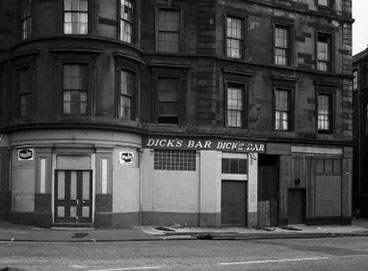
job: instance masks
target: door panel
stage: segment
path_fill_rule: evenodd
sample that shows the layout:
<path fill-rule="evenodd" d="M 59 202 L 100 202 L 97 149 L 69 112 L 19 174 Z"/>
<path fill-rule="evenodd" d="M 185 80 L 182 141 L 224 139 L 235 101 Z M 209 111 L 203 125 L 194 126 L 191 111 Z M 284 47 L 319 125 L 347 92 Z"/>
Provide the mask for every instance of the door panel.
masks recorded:
<path fill-rule="evenodd" d="M 71 170 L 62 171 L 61 169 L 55 172 L 55 197 L 54 216 L 55 214 L 54 223 L 92 223 L 92 214 L 91 209 L 92 203 L 91 199 L 92 189 L 92 184 L 91 171 Z"/>
<path fill-rule="evenodd" d="M 291 224 L 300 224 L 305 222 L 305 190 L 303 189 L 289 189 L 288 198 L 288 223 Z"/>
<path fill-rule="evenodd" d="M 231 181 L 223 180 L 222 183 L 221 213 L 221 223 L 224 225 L 241 225 L 243 226 L 247 224 L 247 183 L 238 181 Z"/>

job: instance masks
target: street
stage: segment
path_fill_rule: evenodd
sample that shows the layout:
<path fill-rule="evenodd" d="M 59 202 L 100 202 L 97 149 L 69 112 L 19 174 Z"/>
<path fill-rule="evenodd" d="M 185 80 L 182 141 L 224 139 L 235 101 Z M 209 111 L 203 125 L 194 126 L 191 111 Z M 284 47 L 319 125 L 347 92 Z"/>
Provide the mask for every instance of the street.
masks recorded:
<path fill-rule="evenodd" d="M 89 243 L 84 242 L 74 243 L 0 242 L 0 269 L 7 267 L 18 268 L 26 270 L 56 270 L 103 271 L 136 270 L 221 270 L 229 271 L 252 270 L 365 270 L 368 263 L 368 237 L 344 237 L 340 238 L 319 238 L 251 240 L 223 241 L 155 241 Z"/>

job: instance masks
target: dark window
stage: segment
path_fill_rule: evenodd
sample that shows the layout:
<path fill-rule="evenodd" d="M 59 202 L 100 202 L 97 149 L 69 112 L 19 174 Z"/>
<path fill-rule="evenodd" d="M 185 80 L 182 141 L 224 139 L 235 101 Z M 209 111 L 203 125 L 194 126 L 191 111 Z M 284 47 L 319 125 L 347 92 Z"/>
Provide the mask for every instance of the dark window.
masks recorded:
<path fill-rule="evenodd" d="M 159 10 L 158 29 L 158 51 L 162 52 L 166 52 L 175 53 L 179 52 L 180 32 L 180 12 L 175 10 Z"/>
<path fill-rule="evenodd" d="M 158 83 L 158 123 L 170 123 L 175 124 L 179 123 L 179 91 L 178 86 L 179 80 L 175 78 L 159 78 Z"/>
<path fill-rule="evenodd" d="M 120 71 L 120 85 L 119 114 L 119 118 L 126 118 L 130 119 L 132 116 L 133 94 L 134 96 L 134 73 L 126 71 Z"/>
<path fill-rule="evenodd" d="M 184 171 L 196 171 L 196 151 L 171 150 L 154 150 L 154 170 L 163 170 Z"/>
<path fill-rule="evenodd" d="M 19 105 L 19 115 L 20 117 L 24 117 L 29 116 L 30 112 L 30 100 L 31 86 L 30 69 L 28 68 L 23 68 L 18 70 L 18 79 L 17 81 L 18 85 Z"/>
<path fill-rule="evenodd" d="M 318 132 L 331 132 L 332 116 L 332 96 L 328 94 L 319 94 L 318 97 Z"/>
<path fill-rule="evenodd" d="M 134 12 L 133 2 L 129 0 L 120 0 L 120 40 L 124 41 L 125 42 L 132 43 L 133 29 L 133 25 L 134 15 L 133 10 Z"/>
<path fill-rule="evenodd" d="M 235 85 L 229 84 L 227 88 L 227 126 L 232 127 L 242 127 L 244 122 L 244 87 L 242 86 Z"/>
<path fill-rule="evenodd" d="M 21 0 L 21 6 L 20 4 L 21 14 L 21 19 L 22 35 L 22 39 L 26 39 L 30 37 L 32 33 L 32 23 L 31 8 L 32 0 Z"/>
<path fill-rule="evenodd" d="M 289 130 L 290 112 L 290 101 L 289 92 L 288 90 L 276 89 L 275 94 L 275 129 L 278 130 L 285 131 Z"/>
<path fill-rule="evenodd" d="M 329 35 L 318 33 L 317 48 L 317 70 L 326 72 L 331 70 L 331 36 Z"/>
<path fill-rule="evenodd" d="M 88 85 L 88 65 L 84 64 L 64 64 L 63 67 L 63 114 L 87 114 Z"/>
<path fill-rule="evenodd" d="M 238 18 L 231 17 L 227 17 L 226 34 L 226 53 L 227 57 L 239 59 L 243 57 L 243 20 Z"/>
<path fill-rule="evenodd" d="M 275 29 L 275 43 L 274 54 L 275 58 L 274 60 L 276 65 L 285 65 L 283 66 L 289 65 L 289 58 L 290 52 L 289 54 L 290 44 L 290 37 L 290 32 L 288 28 L 280 26 L 276 26 Z"/>
<path fill-rule="evenodd" d="M 64 34 L 88 34 L 88 0 L 64 0 Z"/>
<path fill-rule="evenodd" d="M 340 159 L 324 158 L 317 158 L 316 161 L 316 174 L 319 175 L 341 175 L 341 161 Z"/>
<path fill-rule="evenodd" d="M 358 72 L 359 71 L 355 70 L 353 72 L 353 90 L 357 90 L 358 88 Z"/>
<path fill-rule="evenodd" d="M 247 174 L 247 159 L 233 158 L 222 158 L 222 173 L 225 174 Z"/>

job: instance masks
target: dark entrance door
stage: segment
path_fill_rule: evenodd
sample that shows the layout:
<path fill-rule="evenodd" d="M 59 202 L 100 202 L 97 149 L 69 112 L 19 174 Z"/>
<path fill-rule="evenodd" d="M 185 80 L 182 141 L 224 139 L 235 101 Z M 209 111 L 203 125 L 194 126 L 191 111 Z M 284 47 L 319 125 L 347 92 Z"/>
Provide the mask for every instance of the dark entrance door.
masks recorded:
<path fill-rule="evenodd" d="M 278 225 L 279 191 L 279 156 L 273 155 L 267 155 L 259 154 L 258 171 L 258 222 L 260 226 L 274 226 Z"/>
<path fill-rule="evenodd" d="M 222 183 L 221 211 L 221 221 L 222 225 L 243 226 L 247 224 L 247 183 L 242 181 L 237 181 L 223 180 Z"/>
<path fill-rule="evenodd" d="M 79 170 L 57 170 L 55 173 L 55 188 L 54 221 L 56 223 L 76 224 L 79 223 L 92 223 L 92 202 L 91 198 L 92 192 L 92 175 L 91 171 Z"/>
<path fill-rule="evenodd" d="M 306 195 L 305 189 L 289 189 L 288 198 L 288 223 L 291 224 L 300 224 L 305 222 L 305 193 Z"/>

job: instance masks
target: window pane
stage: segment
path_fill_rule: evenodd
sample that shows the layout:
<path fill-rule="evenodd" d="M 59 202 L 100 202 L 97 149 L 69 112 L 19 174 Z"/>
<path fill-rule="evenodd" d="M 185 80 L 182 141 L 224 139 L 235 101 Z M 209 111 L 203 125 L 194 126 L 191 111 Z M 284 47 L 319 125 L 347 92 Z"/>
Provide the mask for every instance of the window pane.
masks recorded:
<path fill-rule="evenodd" d="M 128 22 L 121 20 L 121 24 L 120 35 L 122 41 L 130 43 L 132 42 L 132 24 Z"/>
<path fill-rule="evenodd" d="M 122 118 L 131 118 L 131 98 L 126 96 L 120 96 L 120 108 L 119 117 Z"/>
<path fill-rule="evenodd" d="M 159 79 L 158 84 L 158 100 L 161 101 L 178 101 L 178 91 L 177 86 L 178 80 L 176 79 Z"/>
<path fill-rule="evenodd" d="M 333 162 L 333 174 L 336 175 L 341 175 L 341 160 L 337 159 L 334 159 Z"/>
<path fill-rule="evenodd" d="M 275 116 L 275 129 L 278 130 L 288 130 L 289 124 L 288 126 L 289 116 L 289 93 L 287 90 L 283 90 L 277 89 L 275 93 L 275 111 L 276 109 Z"/>
<path fill-rule="evenodd" d="M 64 34 L 88 34 L 88 0 L 64 0 Z"/>
<path fill-rule="evenodd" d="M 178 11 L 166 10 L 159 10 L 158 33 L 158 50 L 164 52 L 170 52 L 174 53 L 179 51 L 179 43 L 180 21 L 180 15 Z"/>
<path fill-rule="evenodd" d="M 353 72 L 353 88 L 354 90 L 358 89 L 358 72 L 359 71 L 355 70 Z"/>
<path fill-rule="evenodd" d="M 154 150 L 154 170 L 166 170 L 189 171 L 196 171 L 196 151 L 183 151 L 163 150 Z"/>
<path fill-rule="evenodd" d="M 281 49 L 277 48 L 275 50 L 275 64 L 280 65 L 287 65 L 288 61 L 287 56 L 287 51 L 285 49 Z"/>
<path fill-rule="evenodd" d="M 173 32 L 175 33 L 169 32 L 160 32 L 158 38 L 158 45 L 159 51 L 166 52 L 170 52 L 175 53 L 179 51 L 179 33 Z"/>
<path fill-rule="evenodd" d="M 275 46 L 281 48 L 288 48 L 288 30 L 284 28 L 275 27 Z"/>
<path fill-rule="evenodd" d="M 329 95 L 318 95 L 318 129 L 327 131 L 330 130 L 330 121 L 331 109 L 331 99 Z"/>
<path fill-rule="evenodd" d="M 87 114 L 87 99 L 88 79 L 88 65 L 65 64 L 67 65 L 63 65 L 63 113 L 68 114 Z"/>
<path fill-rule="evenodd" d="M 325 161 L 325 175 L 332 175 L 332 165 L 333 167 L 332 161 L 334 160 L 330 159 L 324 159 Z"/>
<path fill-rule="evenodd" d="M 29 94 L 27 93 L 25 94 L 20 95 L 20 117 L 24 117 L 28 115 L 29 98 Z"/>
<path fill-rule="evenodd" d="M 177 11 L 164 10 L 160 10 L 159 13 L 159 31 L 163 31 L 178 32 L 179 30 L 179 12 Z"/>
<path fill-rule="evenodd" d="M 242 50 L 243 30 L 243 23 L 242 19 L 235 18 L 231 17 L 227 17 L 227 34 L 226 32 L 227 38 L 226 44 L 227 46 L 227 51 L 226 53 L 228 57 L 235 58 L 241 58 L 242 54 Z"/>
<path fill-rule="evenodd" d="M 231 86 L 227 88 L 227 125 L 231 127 L 241 127 L 242 125 L 243 103 L 243 88 L 241 87 L 235 87 Z"/>
<path fill-rule="evenodd" d="M 322 175 L 324 174 L 324 159 L 319 158 L 317 159 L 316 160 L 316 173 Z"/>
<path fill-rule="evenodd" d="M 227 20 L 227 37 L 238 39 L 242 39 L 242 20 L 240 19 L 235 18 L 231 17 L 228 17 Z"/>
<path fill-rule="evenodd" d="M 328 1 L 330 0 L 318 0 L 318 5 L 327 6 L 328 6 Z"/>
<path fill-rule="evenodd" d="M 129 0 L 121 0 L 121 19 L 123 19 L 127 21 L 132 22 L 133 18 L 133 6 L 131 1 Z"/>
<path fill-rule="evenodd" d="M 329 69 L 331 59 L 330 50 L 331 37 L 327 35 L 322 34 L 318 34 L 317 49 L 317 70 L 324 71 L 328 71 Z"/>
<path fill-rule="evenodd" d="M 158 116 L 159 122 L 166 123 L 177 123 L 179 115 L 179 102 L 178 83 L 178 79 L 162 78 L 158 82 Z M 163 117 L 169 117 L 173 117 L 172 119 L 162 118 Z"/>

